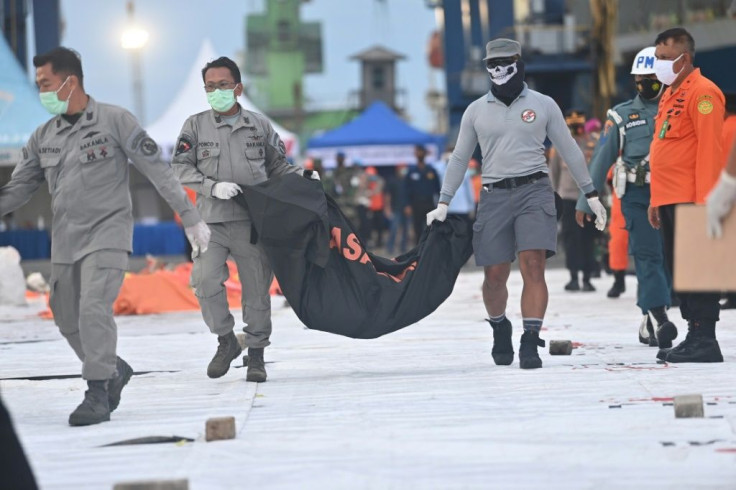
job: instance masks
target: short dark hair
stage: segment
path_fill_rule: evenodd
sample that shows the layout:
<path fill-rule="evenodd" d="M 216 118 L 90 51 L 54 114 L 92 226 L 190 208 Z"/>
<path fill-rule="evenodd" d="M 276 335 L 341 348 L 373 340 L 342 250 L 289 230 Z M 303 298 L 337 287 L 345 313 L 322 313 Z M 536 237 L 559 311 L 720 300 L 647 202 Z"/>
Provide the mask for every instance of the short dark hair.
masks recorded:
<path fill-rule="evenodd" d="M 208 62 L 202 70 L 202 74 L 203 82 L 205 81 L 205 75 L 207 71 L 211 68 L 228 68 L 232 76 L 235 83 L 241 83 L 241 73 L 238 67 L 235 62 L 227 57 L 223 57 L 225 56 L 219 58 L 212 61 Z"/>
<path fill-rule="evenodd" d="M 40 55 L 34 56 L 33 61 L 34 67 L 38 68 L 49 63 L 51 64 L 52 72 L 56 74 L 68 76 L 73 75 L 78 78 L 80 86 L 83 87 L 83 74 L 80 54 L 75 51 L 64 47 L 58 47 Z"/>
<path fill-rule="evenodd" d="M 664 31 L 659 34 L 655 40 L 655 45 L 664 44 L 671 39 L 676 43 L 685 45 L 687 51 L 691 56 L 695 56 L 695 43 L 691 34 L 685 29 L 680 27 L 676 27 Z"/>

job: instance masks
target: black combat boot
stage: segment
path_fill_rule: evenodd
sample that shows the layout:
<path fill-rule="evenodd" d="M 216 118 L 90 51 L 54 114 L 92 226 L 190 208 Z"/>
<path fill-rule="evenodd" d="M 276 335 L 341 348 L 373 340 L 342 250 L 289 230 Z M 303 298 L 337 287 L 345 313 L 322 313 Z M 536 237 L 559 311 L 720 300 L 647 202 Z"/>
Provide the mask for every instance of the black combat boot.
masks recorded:
<path fill-rule="evenodd" d="M 522 333 L 519 354 L 520 369 L 534 369 L 542 367 L 542 361 L 539 356 L 537 351 L 537 347 L 545 347 L 545 341 L 539 338 L 539 332 L 527 330 Z"/>
<path fill-rule="evenodd" d="M 108 388 L 108 397 L 110 412 L 112 412 L 118 407 L 121 397 L 121 392 L 133 375 L 133 369 L 121 358 L 117 356 L 116 371 L 115 376 L 108 381 L 107 390 Z"/>
<path fill-rule="evenodd" d="M 107 380 L 102 380 L 94 381 L 90 380 L 88 382 L 88 388 L 85 393 L 85 398 L 69 417 L 69 424 L 72 426 L 84 426 L 96 424 L 110 420 L 110 411 L 108 399 Z"/>
<path fill-rule="evenodd" d="M 611 288 L 607 293 L 607 298 L 618 298 L 622 293 L 626 291 L 625 280 L 626 271 L 621 270 L 619 271 L 614 271 L 614 283 Z"/>
<path fill-rule="evenodd" d="M 248 347 L 248 356 L 246 377 L 246 381 L 255 382 L 265 382 L 267 378 L 267 374 L 265 369 L 264 352 L 264 348 L 256 348 Z"/>
<path fill-rule="evenodd" d="M 207 375 L 211 378 L 218 378 L 226 374 L 230 367 L 230 363 L 241 354 L 242 350 L 235 334 L 231 330 L 228 334 L 218 337 L 219 344 L 216 353 L 208 366 Z"/>
<path fill-rule="evenodd" d="M 514 352 L 512 342 L 512 325 L 508 318 L 504 318 L 500 323 L 494 323 L 489 319 L 487 320 L 490 324 L 493 330 L 493 339 L 492 356 L 496 365 L 509 365 L 513 362 Z"/>
<path fill-rule="evenodd" d="M 656 338 L 659 347 L 663 349 L 670 348 L 672 347 L 672 341 L 677 337 L 678 333 L 676 326 L 668 319 L 665 307 L 663 306 L 651 308 L 648 313 L 651 318 L 656 324 Z"/>
<path fill-rule="evenodd" d="M 688 333 L 685 340 L 664 354 L 664 360 L 673 363 L 684 363 L 688 362 L 699 363 L 712 363 L 723 362 L 723 357 L 718 342 L 715 338 L 706 334 L 706 331 L 713 331 L 715 327 L 713 322 L 707 325 L 703 325 L 705 322 L 692 321 L 688 323 Z"/>

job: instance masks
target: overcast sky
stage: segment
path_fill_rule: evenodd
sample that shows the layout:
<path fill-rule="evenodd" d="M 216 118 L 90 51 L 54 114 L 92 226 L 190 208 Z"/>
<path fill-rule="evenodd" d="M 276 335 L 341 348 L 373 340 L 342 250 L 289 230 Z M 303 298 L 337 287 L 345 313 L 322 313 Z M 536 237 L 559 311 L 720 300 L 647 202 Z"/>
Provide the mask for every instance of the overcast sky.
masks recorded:
<path fill-rule="evenodd" d="M 324 73 L 305 77 L 305 94 L 317 104 L 332 107 L 346 102 L 348 93 L 359 88 L 359 64 L 348 60 L 349 56 L 375 44 L 381 44 L 407 56 L 407 61 L 399 62 L 398 86 L 407 90 L 408 114 L 413 125 L 423 129 L 430 129 L 430 113 L 423 99 L 432 79 L 436 85 L 444 82 L 438 70 L 431 70 L 426 61 L 427 40 L 435 25 L 434 11 L 426 7 L 424 0 L 313 0 L 302 6 L 302 20 L 322 22 Z M 143 56 L 144 92 L 147 124 L 154 122 L 170 104 L 198 51 L 203 39 L 210 38 L 219 54 L 231 57 L 237 57 L 245 48 L 245 15 L 262 11 L 264 0 L 137 0 L 135 4 L 138 22 L 150 32 L 150 39 Z M 61 43 L 82 53 L 86 90 L 98 100 L 121 105 L 134 111 L 130 58 L 120 45 L 120 37 L 127 21 L 126 0 L 61 0 L 62 13 L 65 25 Z"/>

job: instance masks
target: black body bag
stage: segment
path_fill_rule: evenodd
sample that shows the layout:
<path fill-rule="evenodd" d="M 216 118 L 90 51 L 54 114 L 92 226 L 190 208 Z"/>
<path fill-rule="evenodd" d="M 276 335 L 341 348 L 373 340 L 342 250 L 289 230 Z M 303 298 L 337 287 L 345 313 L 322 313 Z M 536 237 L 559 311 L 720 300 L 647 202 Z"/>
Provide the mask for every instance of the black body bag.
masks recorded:
<path fill-rule="evenodd" d="M 283 293 L 299 318 L 308 328 L 360 339 L 376 338 L 408 326 L 432 313 L 451 293 L 460 270 L 472 254 L 472 225 L 451 215 L 444 223 L 436 222 L 423 233 L 417 247 L 392 260 L 367 252 L 352 226 L 331 197 L 325 195 L 320 183 L 293 173 L 245 188 L 243 194 L 236 197 L 237 202 L 249 209 L 257 239 L 264 248 Z"/>

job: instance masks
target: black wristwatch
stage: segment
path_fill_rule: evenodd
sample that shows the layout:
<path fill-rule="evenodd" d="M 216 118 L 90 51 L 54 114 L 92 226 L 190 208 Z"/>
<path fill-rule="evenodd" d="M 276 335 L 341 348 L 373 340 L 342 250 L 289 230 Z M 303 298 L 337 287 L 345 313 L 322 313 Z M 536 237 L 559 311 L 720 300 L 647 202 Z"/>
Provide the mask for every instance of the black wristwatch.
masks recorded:
<path fill-rule="evenodd" d="M 595 197 L 599 197 L 597 190 L 593 190 L 592 192 L 585 194 L 585 198 L 588 199 Z"/>

